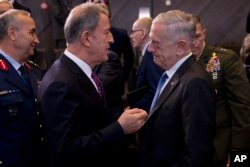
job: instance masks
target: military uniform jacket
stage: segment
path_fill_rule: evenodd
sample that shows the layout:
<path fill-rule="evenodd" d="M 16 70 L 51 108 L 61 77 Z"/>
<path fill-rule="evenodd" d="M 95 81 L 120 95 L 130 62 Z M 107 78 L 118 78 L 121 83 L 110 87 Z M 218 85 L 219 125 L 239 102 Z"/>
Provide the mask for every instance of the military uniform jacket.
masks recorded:
<path fill-rule="evenodd" d="M 240 58 L 236 53 L 231 50 L 221 48 L 211 47 L 206 46 L 199 60 L 202 64 L 211 77 L 216 90 L 217 96 L 217 105 L 216 124 L 217 126 L 215 138 L 215 146 L 218 159 L 226 159 L 230 149 L 250 150 L 250 92 L 250 88 L 243 65 L 243 63 Z"/>
<path fill-rule="evenodd" d="M 0 166 L 9 167 L 31 167 L 38 166 L 42 163 L 38 161 L 41 151 L 38 147 L 41 143 L 41 139 L 39 113 L 37 109 L 36 100 L 36 94 L 38 87 L 38 82 L 41 76 L 36 76 L 37 69 L 32 68 L 32 65 L 27 65 L 28 69 L 27 72 L 30 79 L 31 85 L 30 89 L 26 86 L 21 77 L 11 64 L 0 54 Z"/>

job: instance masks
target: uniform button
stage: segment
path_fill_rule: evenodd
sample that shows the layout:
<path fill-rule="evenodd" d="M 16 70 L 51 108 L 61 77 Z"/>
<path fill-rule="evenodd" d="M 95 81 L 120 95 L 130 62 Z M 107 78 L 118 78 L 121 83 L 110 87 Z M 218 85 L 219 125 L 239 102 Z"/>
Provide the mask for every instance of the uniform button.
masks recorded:
<path fill-rule="evenodd" d="M 37 115 L 41 115 L 40 114 L 37 110 Z"/>
<path fill-rule="evenodd" d="M 35 102 L 39 101 L 36 99 L 38 98 L 33 99 L 35 100 Z"/>
<path fill-rule="evenodd" d="M 1 166 L 3 164 L 1 160 L 0 163 Z"/>
<path fill-rule="evenodd" d="M 41 138 L 41 141 L 45 140 L 43 139 L 45 138 Z"/>
<path fill-rule="evenodd" d="M 42 128 L 42 124 L 40 124 L 39 127 Z"/>

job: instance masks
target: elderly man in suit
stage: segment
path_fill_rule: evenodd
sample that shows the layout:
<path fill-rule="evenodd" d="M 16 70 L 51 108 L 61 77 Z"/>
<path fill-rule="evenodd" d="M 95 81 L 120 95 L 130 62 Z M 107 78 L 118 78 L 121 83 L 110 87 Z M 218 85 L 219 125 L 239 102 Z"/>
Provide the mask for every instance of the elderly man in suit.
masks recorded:
<path fill-rule="evenodd" d="M 149 17 L 143 17 L 145 18 L 140 18 L 135 21 L 132 27 L 132 30 L 130 36 L 132 43 L 134 48 L 138 49 L 139 53 L 141 53 L 141 57 L 139 57 L 139 64 L 137 72 L 135 78 L 135 91 L 132 92 L 135 92 L 139 89 L 145 89 L 144 93 L 141 94 L 141 97 L 138 97 L 138 101 L 135 101 L 131 103 L 133 104 L 129 104 L 131 108 L 135 107 L 142 108 L 147 111 L 149 111 L 152 102 L 157 86 L 159 80 L 164 70 L 154 63 L 152 53 L 148 52 L 148 48 L 150 41 L 149 34 L 152 22 L 153 19 Z M 129 95 L 133 97 L 133 93 Z"/>
<path fill-rule="evenodd" d="M 160 13 L 153 21 L 150 33 L 151 42 L 149 46 L 149 51 L 153 53 L 155 63 L 166 70 L 163 74 L 159 82 L 154 99 L 152 103 L 147 122 L 140 132 L 139 151 L 139 166 L 142 167 L 207 167 L 212 167 L 213 159 L 213 138 L 215 127 L 215 92 L 213 88 L 212 83 L 208 75 L 201 65 L 196 61 L 191 51 L 191 47 L 195 33 L 195 26 L 192 20 L 192 15 L 179 10 L 173 10 L 165 13 Z"/>
<path fill-rule="evenodd" d="M 88 166 L 107 166 L 111 167 L 120 166 L 126 166 L 126 161 L 124 164 L 122 145 L 126 139 L 126 134 L 134 133 L 144 125 L 147 114 L 144 110 L 138 109 L 125 110 L 116 120 L 106 109 L 105 102 L 106 104 L 103 88 L 95 73 L 92 72 L 95 66 L 103 62 L 108 60 L 108 48 L 113 39 L 110 29 L 109 16 L 107 10 L 99 5 L 92 3 L 84 3 L 72 9 L 66 21 L 64 29 L 67 45 L 66 49 L 59 59 L 54 62 L 43 78 L 39 92 L 39 99 L 46 127 L 45 131 L 48 142 L 50 166 L 57 167 L 65 167 L 72 166 L 77 167 Z"/>
<path fill-rule="evenodd" d="M 34 52 L 34 48 L 39 42 L 36 32 L 36 28 L 34 20 L 31 18 L 29 13 L 25 11 L 11 9 L 0 15 L 0 94 L 0 166 L 7 167 L 39 167 L 44 165 L 46 155 L 44 155 L 44 138 L 42 134 L 42 125 L 40 119 L 40 114 L 38 109 L 36 97 L 40 79 L 42 78 L 40 70 L 34 64 L 27 60 Z"/>

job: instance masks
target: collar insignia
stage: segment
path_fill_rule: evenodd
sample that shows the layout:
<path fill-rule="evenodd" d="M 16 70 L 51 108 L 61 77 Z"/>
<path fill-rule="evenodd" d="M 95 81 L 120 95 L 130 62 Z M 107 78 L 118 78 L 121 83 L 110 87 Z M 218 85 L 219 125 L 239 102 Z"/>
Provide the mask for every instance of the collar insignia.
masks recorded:
<path fill-rule="evenodd" d="M 9 69 L 8 65 L 7 64 L 4 60 L 0 59 L 0 70 L 4 71 L 8 71 Z"/>

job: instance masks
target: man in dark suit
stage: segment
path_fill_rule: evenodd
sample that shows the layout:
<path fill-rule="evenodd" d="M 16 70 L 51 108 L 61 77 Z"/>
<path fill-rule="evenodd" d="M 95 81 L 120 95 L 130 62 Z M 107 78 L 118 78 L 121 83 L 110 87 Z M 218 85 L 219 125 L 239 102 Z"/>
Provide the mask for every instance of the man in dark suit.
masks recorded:
<path fill-rule="evenodd" d="M 147 114 L 144 110 L 138 109 L 125 110 L 118 119 L 114 119 L 112 115 L 105 109 L 105 97 L 102 86 L 95 75 L 92 71 L 96 65 L 108 60 L 107 51 L 108 53 L 109 44 L 113 42 L 113 38 L 110 32 L 110 24 L 107 10 L 96 4 L 92 3 L 85 3 L 72 9 L 66 21 L 64 30 L 67 43 L 67 48 L 58 60 L 57 59 L 46 73 L 41 83 L 38 95 L 46 127 L 45 131 L 48 142 L 50 162 L 50 166 L 57 167 L 64 167 L 72 166 L 76 167 L 89 166 L 125 166 L 122 147 L 127 135 L 134 132 L 144 125 Z"/>
<path fill-rule="evenodd" d="M 9 0 L 12 4 L 14 9 L 24 10 L 30 13 L 31 13 L 31 11 L 28 7 L 24 6 L 21 4 L 16 0 Z"/>
<path fill-rule="evenodd" d="M 111 50 L 117 54 L 120 58 L 122 63 L 122 80 L 124 85 L 128 80 L 131 72 L 133 68 L 135 56 L 134 55 L 133 49 L 126 29 L 122 28 L 119 28 L 111 25 L 111 29 L 110 30 L 113 36 L 114 40 L 114 41 L 110 46 L 110 50 Z M 108 0 L 88 0 L 89 2 L 98 3 L 102 6 L 107 9 L 109 13 L 109 17 L 111 18 L 111 12 Z"/>
<path fill-rule="evenodd" d="M 110 50 L 111 50 L 118 54 L 120 58 L 122 61 L 122 79 L 124 83 L 125 85 L 125 83 L 128 79 L 132 70 L 134 63 L 134 55 L 131 43 L 130 44 L 130 39 L 128 35 L 126 30 L 124 29 L 112 26 L 111 25 L 111 30 L 110 30 L 114 38 L 114 44 L 113 42 L 110 46 Z"/>
<path fill-rule="evenodd" d="M 134 48 L 138 49 L 141 54 L 139 58 L 139 64 L 137 72 L 135 78 L 135 89 L 134 94 L 138 94 L 136 90 L 144 88 L 145 90 L 140 96 L 142 97 L 138 97 L 138 101 L 135 101 L 131 104 L 129 104 L 131 108 L 138 107 L 136 108 L 141 108 L 147 111 L 149 111 L 152 102 L 157 86 L 159 80 L 164 70 L 154 63 L 152 53 L 148 52 L 148 48 L 150 41 L 149 34 L 152 22 L 152 18 L 148 17 L 143 17 L 145 18 L 140 18 L 135 21 L 132 27 L 132 31 L 130 35 L 131 40 Z M 130 96 L 133 96 L 133 93 L 131 93 Z"/>
<path fill-rule="evenodd" d="M 194 15 L 194 20 L 196 23 L 196 37 L 194 43 L 194 45 L 192 49 L 193 53 L 206 70 L 210 76 L 212 80 L 214 86 L 216 90 L 217 102 L 216 120 L 215 149 L 215 162 L 217 167 L 225 167 L 228 162 L 229 165 L 229 158 L 230 151 L 250 150 L 250 130 L 250 86 L 247 79 L 245 69 L 244 71 L 243 63 L 239 56 L 234 51 L 227 49 L 216 47 L 207 46 L 205 42 L 206 30 L 203 26 L 199 17 Z"/>
<path fill-rule="evenodd" d="M 107 102 L 107 107 L 108 111 L 112 114 L 115 119 L 119 118 L 123 111 L 124 110 L 122 97 L 124 90 L 124 86 L 121 78 L 122 72 L 122 67 L 121 62 L 119 57 L 116 53 L 112 51 L 108 51 L 108 61 L 106 61 L 102 63 L 95 68 L 95 71 L 98 75 L 103 85 Z"/>
<path fill-rule="evenodd" d="M 43 166 L 46 161 L 43 149 L 44 149 L 44 138 L 42 134 L 42 126 L 36 100 L 38 86 L 42 76 L 40 70 L 34 64 L 27 60 L 34 52 L 34 48 L 39 42 L 36 32 L 35 22 L 30 16 L 28 12 L 11 9 L 0 16 L 0 47 L 1 45 L 0 54 L 0 166 L 13 167 L 26 167 Z"/>
<path fill-rule="evenodd" d="M 215 126 L 215 93 L 209 76 L 199 63 L 195 59 L 191 51 L 191 47 L 195 33 L 195 26 L 191 19 L 192 15 L 186 13 L 179 10 L 174 10 L 164 13 L 160 13 L 153 21 L 150 33 L 151 42 L 148 49 L 154 56 L 154 62 L 166 70 L 160 79 L 154 99 L 152 103 L 148 118 L 145 126 L 141 129 L 139 145 L 139 167 L 212 167 L 213 157 L 213 137 Z"/>

